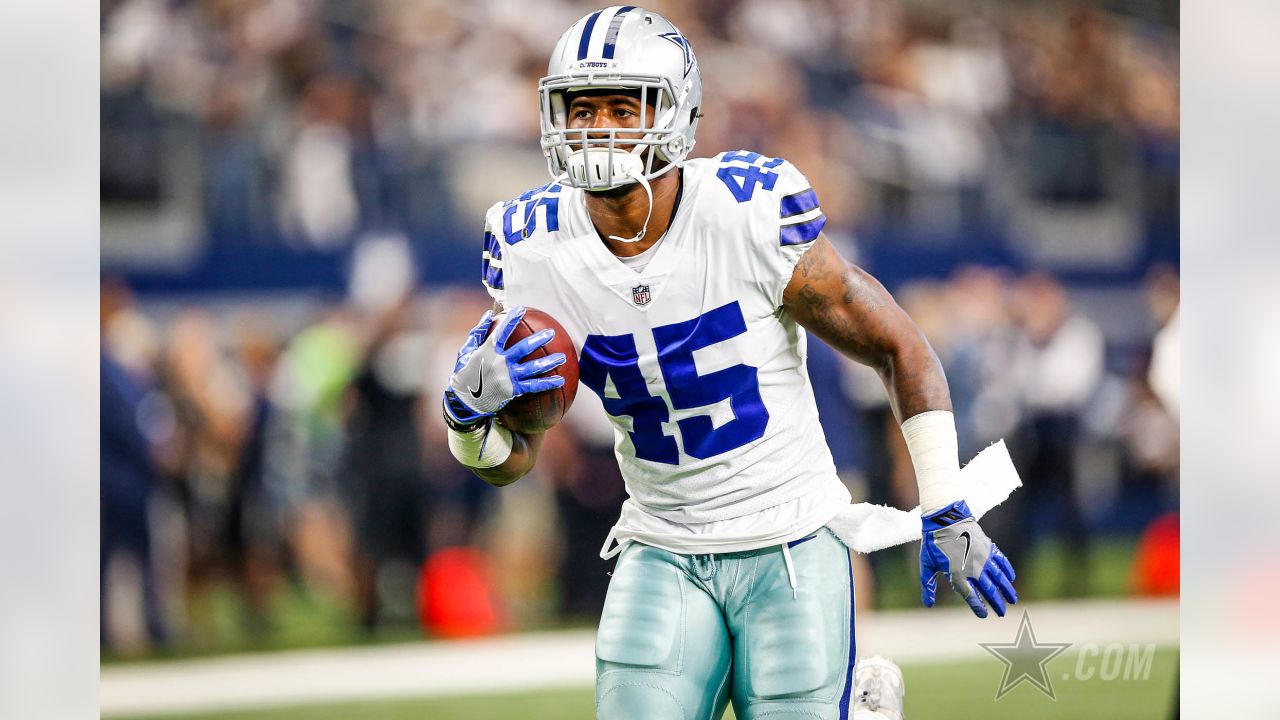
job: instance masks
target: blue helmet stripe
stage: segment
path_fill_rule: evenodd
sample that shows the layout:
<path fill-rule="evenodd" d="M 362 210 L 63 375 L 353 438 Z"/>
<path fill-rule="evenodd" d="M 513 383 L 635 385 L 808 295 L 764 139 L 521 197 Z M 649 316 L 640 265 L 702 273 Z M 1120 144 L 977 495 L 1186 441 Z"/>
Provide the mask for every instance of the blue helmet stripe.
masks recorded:
<path fill-rule="evenodd" d="M 818 199 L 815 191 L 811 189 L 806 190 L 784 197 L 780 204 L 780 217 L 785 218 L 801 214 L 818 207 Z"/>
<path fill-rule="evenodd" d="M 781 245 L 798 245 L 810 242 L 817 238 L 826 222 L 825 214 L 819 216 L 807 222 L 788 225 L 783 226 L 780 230 L 779 240 Z"/>
<path fill-rule="evenodd" d="M 615 43 L 625 14 L 636 8 L 633 6 L 622 6 L 613 17 L 610 23 L 603 50 L 603 57 L 607 59 L 613 59 L 615 51 Z"/>
<path fill-rule="evenodd" d="M 590 16 L 586 22 L 580 40 L 577 59 L 582 60 L 586 58 L 593 30 L 598 18 L 604 10 L 597 11 Z"/>

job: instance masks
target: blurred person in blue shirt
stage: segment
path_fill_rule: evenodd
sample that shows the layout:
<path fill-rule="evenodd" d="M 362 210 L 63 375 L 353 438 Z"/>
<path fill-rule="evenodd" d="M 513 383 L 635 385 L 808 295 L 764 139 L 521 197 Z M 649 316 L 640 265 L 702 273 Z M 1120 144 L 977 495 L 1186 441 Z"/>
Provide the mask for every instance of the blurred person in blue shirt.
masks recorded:
<path fill-rule="evenodd" d="M 101 640 L 104 645 L 113 644 L 109 632 L 108 613 L 110 596 L 108 589 L 110 560 L 118 553 L 130 554 L 141 570 L 143 611 L 148 639 L 154 644 L 165 644 L 167 635 L 158 596 L 156 577 L 152 563 L 151 539 L 148 522 L 148 509 L 156 479 L 149 443 L 141 428 L 138 416 L 144 393 L 142 388 L 104 350 L 100 354 L 100 451 L 101 541 L 100 546 Z"/>

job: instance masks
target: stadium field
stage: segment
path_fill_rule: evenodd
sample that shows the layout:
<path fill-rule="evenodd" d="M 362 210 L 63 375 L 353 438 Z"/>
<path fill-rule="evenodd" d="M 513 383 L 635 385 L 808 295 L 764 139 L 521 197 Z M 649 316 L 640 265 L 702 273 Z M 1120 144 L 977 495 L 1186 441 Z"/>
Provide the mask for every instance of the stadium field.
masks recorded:
<path fill-rule="evenodd" d="M 1176 648 L 1158 648 L 1151 661 L 1149 676 L 1105 679 L 1095 670 L 1088 679 L 1076 679 L 1078 667 L 1096 664 L 1097 659 L 1070 651 L 1050 661 L 1047 666 L 1056 697 L 1053 701 L 1025 681 L 998 701 L 994 699 L 1002 677 L 1002 664 L 994 658 L 960 662 L 916 664 L 903 666 L 907 679 L 906 710 L 910 720 L 930 720 L 934 718 L 980 717 L 990 720 L 1037 718 L 1043 720 L 1090 718 L 1125 718 L 1129 720 L 1162 720 L 1173 716 L 1178 659 Z M 461 720 L 588 720 L 593 717 L 591 688 L 584 688 L 485 696 L 467 696 L 299 706 L 209 714 L 145 716 L 149 720 L 165 717 L 174 720 L 386 720 L 456 719 Z M 731 709 L 725 717 L 734 717 Z"/>

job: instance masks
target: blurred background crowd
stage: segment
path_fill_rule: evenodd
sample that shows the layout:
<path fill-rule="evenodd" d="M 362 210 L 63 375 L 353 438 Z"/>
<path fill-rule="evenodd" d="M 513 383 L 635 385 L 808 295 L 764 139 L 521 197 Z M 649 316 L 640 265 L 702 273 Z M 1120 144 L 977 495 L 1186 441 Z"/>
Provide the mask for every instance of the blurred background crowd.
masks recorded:
<path fill-rule="evenodd" d="M 561 32 L 597 4 L 556 0 L 435 1 L 209 0 L 105 0 L 101 18 L 103 644 L 112 653 L 383 637 L 421 625 L 437 636 L 596 619 L 610 566 L 596 554 L 624 496 L 599 401 L 582 392 L 568 420 L 552 432 L 536 474 L 498 492 L 459 468 L 446 449 L 437 401 L 463 335 L 489 303 L 478 282 L 483 208 L 547 181 L 537 142 L 536 83 Z M 965 460 L 995 439 L 1006 438 L 1026 486 L 991 516 L 989 530 L 1016 562 L 1030 597 L 1176 592 L 1178 472 L 1178 49 L 1177 2 L 947 2 L 893 0 L 651 1 L 690 38 L 703 70 L 705 106 L 695 157 L 740 148 L 788 158 L 808 175 L 822 200 L 833 242 L 887 284 L 928 335 L 948 371 Z M 910 465 L 876 378 L 812 340 L 811 369 L 829 442 L 854 496 L 907 508 L 916 503 Z M 859 578 L 866 607 L 914 604 L 911 550 L 875 554 Z"/>

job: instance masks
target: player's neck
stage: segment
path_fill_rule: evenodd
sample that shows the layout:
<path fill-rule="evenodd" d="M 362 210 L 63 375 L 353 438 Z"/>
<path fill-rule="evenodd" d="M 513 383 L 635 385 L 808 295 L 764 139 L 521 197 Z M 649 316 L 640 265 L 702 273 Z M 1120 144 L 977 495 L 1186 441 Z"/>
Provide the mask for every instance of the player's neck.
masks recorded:
<path fill-rule="evenodd" d="M 615 256 L 629 257 L 640 254 L 651 247 L 664 235 L 672 220 L 681 183 L 681 169 L 677 168 L 651 181 L 653 197 L 653 211 L 643 238 L 639 242 L 627 243 L 611 240 L 609 236 L 629 238 L 638 234 L 644 226 L 646 216 L 649 211 L 649 199 L 643 188 L 637 184 L 625 185 L 622 192 L 585 193 L 587 209 L 594 226 L 602 241 Z"/>

